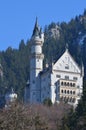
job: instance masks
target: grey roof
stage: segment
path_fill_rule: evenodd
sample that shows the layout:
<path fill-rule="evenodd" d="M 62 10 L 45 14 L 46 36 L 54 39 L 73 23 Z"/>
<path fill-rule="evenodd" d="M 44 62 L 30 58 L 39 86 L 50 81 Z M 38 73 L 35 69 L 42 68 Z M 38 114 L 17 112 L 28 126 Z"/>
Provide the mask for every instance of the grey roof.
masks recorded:
<path fill-rule="evenodd" d="M 40 34 L 40 29 L 38 24 L 38 20 L 36 16 L 36 20 L 33 32 L 32 36 L 39 36 Z"/>

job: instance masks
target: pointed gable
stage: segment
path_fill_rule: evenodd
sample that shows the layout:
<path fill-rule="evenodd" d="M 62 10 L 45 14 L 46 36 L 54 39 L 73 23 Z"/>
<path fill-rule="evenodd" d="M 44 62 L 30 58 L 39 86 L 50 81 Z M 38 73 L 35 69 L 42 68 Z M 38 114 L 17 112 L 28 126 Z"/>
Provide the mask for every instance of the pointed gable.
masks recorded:
<path fill-rule="evenodd" d="M 54 70 L 67 71 L 68 72 L 81 73 L 81 71 L 78 65 L 74 60 L 73 58 L 68 51 L 67 49 L 63 54 L 54 65 L 53 68 Z"/>

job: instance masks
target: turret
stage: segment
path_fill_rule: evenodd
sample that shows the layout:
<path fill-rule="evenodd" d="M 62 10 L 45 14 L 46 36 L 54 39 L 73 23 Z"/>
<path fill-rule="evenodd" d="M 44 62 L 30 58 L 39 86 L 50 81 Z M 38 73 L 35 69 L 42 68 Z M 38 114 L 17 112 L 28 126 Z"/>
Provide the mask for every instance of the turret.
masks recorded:
<path fill-rule="evenodd" d="M 40 76 L 39 76 L 41 71 L 43 70 L 43 62 L 44 56 L 42 52 L 42 48 L 44 40 L 44 34 L 42 33 L 42 29 L 39 27 L 37 18 L 36 17 L 35 27 L 34 25 L 33 33 L 31 39 L 31 45 L 30 43 L 31 47 L 30 62 L 30 102 L 39 102 L 40 100 Z"/>
<path fill-rule="evenodd" d="M 84 77 L 84 66 L 82 61 L 81 72 L 81 76 Z"/>
<path fill-rule="evenodd" d="M 43 43 L 44 41 L 44 34 L 42 32 L 42 28 L 40 28 L 38 24 L 38 20 L 36 16 L 36 20 L 33 32 L 32 37 L 31 39 L 38 38 L 41 40 L 42 40 Z"/>
<path fill-rule="evenodd" d="M 11 104 L 11 103 L 15 102 L 17 98 L 17 95 L 14 91 L 12 87 L 11 92 L 9 91 L 6 93 L 5 98 L 6 102 L 5 107 L 9 107 Z"/>

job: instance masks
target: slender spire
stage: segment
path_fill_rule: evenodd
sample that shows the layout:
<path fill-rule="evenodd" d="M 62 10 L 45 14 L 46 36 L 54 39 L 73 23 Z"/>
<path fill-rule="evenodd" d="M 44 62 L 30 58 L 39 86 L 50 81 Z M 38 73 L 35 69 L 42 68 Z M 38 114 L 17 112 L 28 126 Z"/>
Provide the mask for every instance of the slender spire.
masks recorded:
<path fill-rule="evenodd" d="M 38 27 L 38 17 L 36 17 L 36 19 L 35 26 Z"/>
<path fill-rule="evenodd" d="M 68 50 L 68 43 L 66 43 L 65 48 L 67 52 Z"/>
<path fill-rule="evenodd" d="M 39 36 L 40 32 L 40 29 L 38 23 L 38 18 L 36 16 L 36 20 L 33 32 L 32 36 Z"/>

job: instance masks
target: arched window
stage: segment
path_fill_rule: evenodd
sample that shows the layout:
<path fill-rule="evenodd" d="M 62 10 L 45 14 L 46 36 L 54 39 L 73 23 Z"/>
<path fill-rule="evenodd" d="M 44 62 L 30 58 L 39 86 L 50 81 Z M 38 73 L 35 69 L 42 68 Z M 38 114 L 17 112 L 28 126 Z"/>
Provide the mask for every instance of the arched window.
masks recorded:
<path fill-rule="evenodd" d="M 71 88 L 72 87 L 72 83 L 70 83 Z"/>
<path fill-rule="evenodd" d="M 61 93 L 63 93 L 63 90 L 61 90 Z"/>
<path fill-rule="evenodd" d="M 75 87 L 75 83 L 73 83 L 73 87 Z"/>
<path fill-rule="evenodd" d="M 67 86 L 69 86 L 69 82 L 68 81 Z"/>
<path fill-rule="evenodd" d="M 72 96 L 70 99 L 70 102 L 72 102 Z"/>
<path fill-rule="evenodd" d="M 73 94 L 75 94 L 75 91 L 73 91 Z"/>
<path fill-rule="evenodd" d="M 70 94 L 72 94 L 72 91 L 70 91 Z"/>
<path fill-rule="evenodd" d="M 61 82 L 62 87 L 63 86 L 63 82 Z"/>
<path fill-rule="evenodd" d="M 66 95 L 66 90 L 64 92 Z"/>
<path fill-rule="evenodd" d="M 64 82 L 65 87 L 66 86 L 66 82 Z"/>
<path fill-rule="evenodd" d="M 69 90 L 67 90 L 67 94 L 69 94 Z"/>

